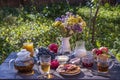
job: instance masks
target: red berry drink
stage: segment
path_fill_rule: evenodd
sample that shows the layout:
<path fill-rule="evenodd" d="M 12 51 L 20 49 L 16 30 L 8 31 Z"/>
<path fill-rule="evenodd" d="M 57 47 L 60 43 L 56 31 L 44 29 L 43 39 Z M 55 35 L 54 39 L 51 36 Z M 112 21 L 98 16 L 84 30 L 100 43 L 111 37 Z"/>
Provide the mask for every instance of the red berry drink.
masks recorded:
<path fill-rule="evenodd" d="M 91 63 L 86 63 L 82 62 L 82 65 L 87 68 L 94 66 L 93 65 L 92 61 Z"/>

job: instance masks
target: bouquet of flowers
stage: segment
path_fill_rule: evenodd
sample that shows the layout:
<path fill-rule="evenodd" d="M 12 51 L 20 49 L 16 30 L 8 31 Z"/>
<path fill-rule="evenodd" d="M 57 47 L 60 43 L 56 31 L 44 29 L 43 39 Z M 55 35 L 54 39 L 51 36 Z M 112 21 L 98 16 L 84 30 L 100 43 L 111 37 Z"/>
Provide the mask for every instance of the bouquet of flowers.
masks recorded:
<path fill-rule="evenodd" d="M 53 24 L 54 27 L 57 28 L 62 37 L 69 37 L 76 33 L 81 33 L 82 32 L 84 27 L 86 26 L 86 22 L 80 17 L 82 16 L 76 15 L 72 14 L 74 13 L 68 12 L 67 11 L 66 15 L 62 15 L 61 17 L 56 18 L 54 23 Z"/>
<path fill-rule="evenodd" d="M 95 59 L 97 59 L 97 56 L 99 56 L 103 54 L 105 54 L 107 57 L 109 53 L 109 49 L 108 48 L 103 46 L 104 47 L 100 47 L 99 49 L 96 48 L 92 49 L 92 52 Z"/>

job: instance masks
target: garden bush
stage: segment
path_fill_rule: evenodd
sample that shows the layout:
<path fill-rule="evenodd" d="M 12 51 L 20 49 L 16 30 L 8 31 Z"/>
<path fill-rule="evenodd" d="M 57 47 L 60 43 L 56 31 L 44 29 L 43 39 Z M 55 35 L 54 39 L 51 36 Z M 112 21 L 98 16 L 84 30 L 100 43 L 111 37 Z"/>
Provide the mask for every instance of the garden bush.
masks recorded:
<path fill-rule="evenodd" d="M 52 27 L 52 24 L 55 18 L 63 14 L 65 14 L 65 12 L 70 11 L 74 13 L 76 13 L 82 16 L 82 18 L 87 22 L 85 23 L 89 24 L 89 13 L 90 15 L 89 7 L 79 6 L 72 6 L 65 4 L 54 4 L 52 5 L 46 5 L 35 8 L 36 7 L 30 7 L 12 8 L 7 8 L 9 7 L 1 8 L 0 11 L 0 54 L 0 63 L 2 63 L 7 56 L 12 52 L 17 52 L 21 49 L 24 42 L 32 42 L 34 43 L 34 47 L 38 47 L 43 46 L 47 47 L 50 43 L 56 43 L 60 44 L 60 42 L 55 38 L 59 37 L 59 33 Z M 91 42 L 91 37 L 92 35 L 89 27 L 87 25 L 86 29 L 81 36 L 82 39 L 86 41 L 86 46 L 87 50 L 90 50 L 95 47 L 105 46 L 109 48 L 110 49 L 115 49 L 116 51 L 116 53 L 120 51 L 120 27 L 120 6 L 116 6 L 118 7 L 101 7 L 97 18 L 97 22 L 95 34 L 95 45 L 92 45 Z M 75 42 L 73 37 L 72 39 L 71 37 L 71 45 Z"/>

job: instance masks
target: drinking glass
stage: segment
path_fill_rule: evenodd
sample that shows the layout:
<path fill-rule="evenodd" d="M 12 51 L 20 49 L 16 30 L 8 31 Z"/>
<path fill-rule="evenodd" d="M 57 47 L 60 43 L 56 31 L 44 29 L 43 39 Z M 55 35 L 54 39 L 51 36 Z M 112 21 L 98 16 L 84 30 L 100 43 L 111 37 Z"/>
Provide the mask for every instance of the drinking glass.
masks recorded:
<path fill-rule="evenodd" d="M 27 43 L 23 43 L 23 49 L 25 49 L 31 53 L 30 56 L 33 57 L 34 53 L 33 43 L 31 42 L 25 42 Z"/>
<path fill-rule="evenodd" d="M 93 66 L 94 60 L 93 55 L 90 53 L 86 55 L 87 56 L 82 57 L 82 65 L 87 68 L 89 68 Z"/>
<path fill-rule="evenodd" d="M 43 77 L 46 78 L 48 77 L 50 71 L 50 67 L 51 57 L 50 55 L 41 55 L 40 58 L 41 69 L 43 72 Z"/>
<path fill-rule="evenodd" d="M 98 68 L 98 72 L 100 72 L 100 73 L 107 73 L 110 68 L 112 68 L 114 64 L 114 62 L 111 63 L 110 59 L 108 58 L 108 56 L 104 54 L 100 55 L 97 57 L 97 68 Z M 111 63 L 111 64 L 110 64 Z"/>

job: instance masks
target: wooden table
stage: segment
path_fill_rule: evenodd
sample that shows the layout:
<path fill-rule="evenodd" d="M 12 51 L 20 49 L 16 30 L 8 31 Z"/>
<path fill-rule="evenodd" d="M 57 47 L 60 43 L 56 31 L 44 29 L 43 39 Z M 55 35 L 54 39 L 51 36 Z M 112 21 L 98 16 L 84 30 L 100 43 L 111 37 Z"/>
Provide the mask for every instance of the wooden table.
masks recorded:
<path fill-rule="evenodd" d="M 58 73 L 54 70 L 52 70 L 53 76 L 54 74 L 54 79 L 75 79 L 73 80 L 80 79 L 88 79 L 92 80 L 95 79 L 93 80 L 97 79 L 101 79 L 101 80 L 105 79 L 109 80 L 107 79 L 116 80 L 120 80 L 120 66 L 116 65 L 115 64 L 111 70 L 110 70 L 108 75 L 110 76 L 102 75 L 103 76 L 99 75 L 95 75 L 95 74 L 93 75 L 91 71 L 91 70 L 85 68 L 81 68 L 81 73 L 77 75 L 73 76 L 63 76 L 58 74 L 60 73 Z M 38 77 L 40 74 L 38 71 L 38 66 L 36 65 L 34 65 L 33 69 L 35 73 L 36 74 L 30 75 L 26 75 L 20 74 L 17 72 L 18 71 L 14 69 L 13 62 L 10 66 L 12 68 L 9 68 L 9 66 L 8 67 L 10 59 L 14 59 L 18 56 L 16 56 L 16 52 L 14 52 L 10 54 L 6 59 L 0 66 L 0 79 L 38 79 Z"/>

